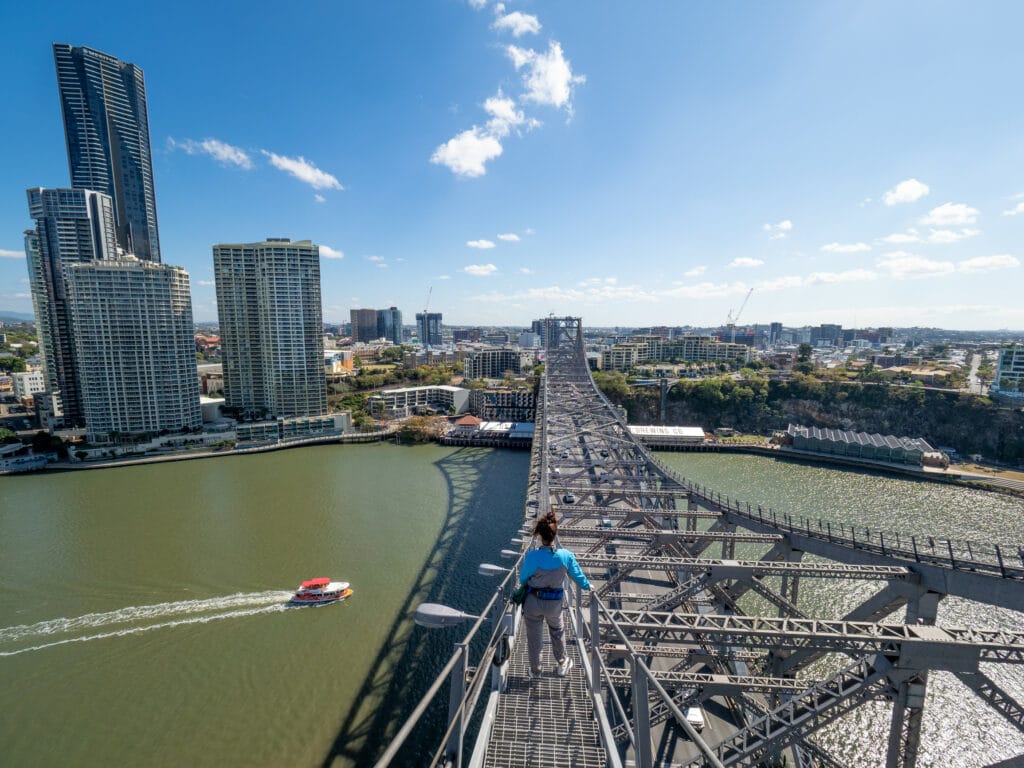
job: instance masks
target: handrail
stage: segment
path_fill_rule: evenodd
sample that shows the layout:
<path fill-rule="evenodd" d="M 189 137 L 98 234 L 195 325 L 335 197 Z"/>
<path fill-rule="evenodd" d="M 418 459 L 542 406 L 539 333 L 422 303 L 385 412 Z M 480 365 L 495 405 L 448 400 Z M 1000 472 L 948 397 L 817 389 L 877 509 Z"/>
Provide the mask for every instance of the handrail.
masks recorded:
<path fill-rule="evenodd" d="M 505 593 L 511 579 L 517 576 L 525 551 L 519 558 L 495 590 L 492 596 L 464 638 L 457 644 L 457 648 L 387 748 L 375 764 L 375 768 L 387 768 L 391 763 L 426 710 L 437 695 L 446 679 L 450 677 L 458 662 L 466 655 L 468 661 L 469 645 L 485 621 L 489 619 L 497 604 L 498 598 Z M 456 723 L 461 722 L 464 730 L 465 722 L 463 715 L 473 707 L 466 707 L 468 694 L 462 700 L 456 709 L 449 713 L 449 726 L 434 761 L 446 749 Z M 495 640 L 500 641 L 505 629 L 496 621 L 494 630 L 482 656 L 493 655 Z M 483 676 L 479 673 L 485 666 L 482 662 L 478 667 L 472 683 Z M 461 754 L 456 756 L 456 765 L 461 765 Z M 479 689 L 473 699 L 473 706 L 478 701 Z M 508 599 L 504 598 L 506 610 L 508 607 Z M 473 684 L 469 694 L 473 693 Z"/>

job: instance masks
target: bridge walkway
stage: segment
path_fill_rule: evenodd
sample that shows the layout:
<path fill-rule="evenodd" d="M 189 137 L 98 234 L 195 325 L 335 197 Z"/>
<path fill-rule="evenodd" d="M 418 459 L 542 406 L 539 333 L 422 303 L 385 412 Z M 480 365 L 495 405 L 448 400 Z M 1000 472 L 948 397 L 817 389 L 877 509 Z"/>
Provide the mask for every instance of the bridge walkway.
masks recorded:
<path fill-rule="evenodd" d="M 510 661 L 504 690 L 498 701 L 491 734 L 482 764 L 482 768 L 517 768 L 529 766 L 573 766 L 577 768 L 605 768 L 608 756 L 602 746 L 587 685 L 585 669 L 569 611 L 563 610 L 563 623 L 566 629 L 566 649 L 575 664 L 566 677 L 558 677 L 554 671 L 555 664 L 545 627 L 541 678 L 529 680 L 525 624 L 521 621 Z"/>

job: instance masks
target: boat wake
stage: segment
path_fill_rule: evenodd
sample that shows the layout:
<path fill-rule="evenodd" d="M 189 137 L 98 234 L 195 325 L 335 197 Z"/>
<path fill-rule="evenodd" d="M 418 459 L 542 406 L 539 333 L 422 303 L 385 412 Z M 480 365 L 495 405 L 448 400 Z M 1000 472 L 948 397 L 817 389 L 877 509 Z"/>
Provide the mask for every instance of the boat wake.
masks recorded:
<path fill-rule="evenodd" d="M 12 656 L 66 644 L 139 634 L 155 630 L 281 611 L 285 610 L 291 593 L 282 590 L 238 594 L 199 600 L 180 601 L 124 608 L 108 612 L 89 614 L 72 618 L 59 618 L 31 624 L 0 628 L 0 657 Z M 10 648 L 26 642 L 34 643 L 28 647 Z M 93 630 L 105 630 L 89 634 Z"/>

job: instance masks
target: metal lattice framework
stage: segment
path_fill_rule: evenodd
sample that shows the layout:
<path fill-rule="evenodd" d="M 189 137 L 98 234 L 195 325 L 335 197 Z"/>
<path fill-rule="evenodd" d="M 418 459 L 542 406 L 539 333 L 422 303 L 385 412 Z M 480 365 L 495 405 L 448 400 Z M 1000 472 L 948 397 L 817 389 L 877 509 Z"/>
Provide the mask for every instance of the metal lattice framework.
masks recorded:
<path fill-rule="evenodd" d="M 525 642 L 518 635 L 518 612 L 506 602 L 519 562 L 499 588 L 493 610 L 496 630 L 484 658 L 497 643 L 511 639 L 511 662 L 493 673 L 470 766 L 564 765 L 721 766 L 789 765 L 830 768 L 848 765 L 814 740 L 816 732 L 869 702 L 883 702 L 891 711 L 885 761 L 886 768 L 913 768 L 917 761 L 929 671 L 946 669 L 1024 736 L 1024 704 L 991 676 L 998 665 L 1024 663 L 1024 632 L 936 625 L 938 603 L 948 595 L 1024 612 L 1024 566 L 995 546 L 885 533 L 789 516 L 737 501 L 679 477 L 659 464 L 628 431 L 623 414 L 594 385 L 587 368 L 580 319 L 551 317 L 543 320 L 547 359 L 540 389 L 523 533 L 528 534 L 534 518 L 553 510 L 560 516 L 561 544 L 573 549 L 595 588 L 586 594 L 571 588 L 565 614 L 575 667 L 563 682 L 525 680 Z M 808 616 L 799 606 L 800 585 L 806 580 L 855 580 L 873 592 L 841 616 Z M 461 765 L 462 706 L 453 692 L 451 726 L 434 764 Z M 687 716 L 687 708 L 697 707 L 707 725 L 699 732 Z M 459 689 L 457 664 L 449 663 L 453 691 Z"/>

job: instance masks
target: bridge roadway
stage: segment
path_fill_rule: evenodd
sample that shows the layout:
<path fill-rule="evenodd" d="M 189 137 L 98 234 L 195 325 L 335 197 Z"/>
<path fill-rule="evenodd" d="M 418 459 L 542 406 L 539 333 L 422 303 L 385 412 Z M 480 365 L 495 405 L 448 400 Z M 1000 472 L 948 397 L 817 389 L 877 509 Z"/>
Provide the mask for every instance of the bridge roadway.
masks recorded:
<path fill-rule="evenodd" d="M 815 732 L 870 702 L 883 702 L 891 713 L 884 760 L 885 768 L 912 768 L 917 764 L 929 671 L 948 670 L 1024 738 L 1024 710 L 1019 691 L 1006 691 L 992 675 L 999 665 L 1024 663 L 1024 632 L 936 625 L 938 602 L 948 595 L 1019 611 L 1024 610 L 1024 565 L 1017 549 L 867 531 L 791 517 L 733 500 L 681 478 L 659 465 L 627 429 L 622 413 L 597 390 L 587 370 L 579 318 L 546 318 L 546 370 L 541 384 L 519 560 L 499 591 L 501 610 L 488 652 L 510 639 L 510 661 L 494 671 L 469 766 L 609 766 L 788 765 L 806 768 L 850 765 L 815 741 Z M 560 514 L 562 543 L 575 551 L 594 587 L 589 593 L 568 589 L 563 618 L 574 667 L 565 679 L 554 676 L 548 647 L 541 680 L 529 680 L 518 611 L 500 596 L 510 594 L 534 518 L 553 510 Z M 799 586 L 806 579 L 853 579 L 876 591 L 842 616 L 811 617 L 800 610 Z M 827 656 L 832 674 L 823 680 L 807 677 L 810 665 Z M 461 748 L 445 750 L 435 765 L 462 765 Z M 706 724 L 698 733 L 686 719 L 688 706 L 701 713 Z M 453 718 L 476 702 L 452 700 Z"/>

